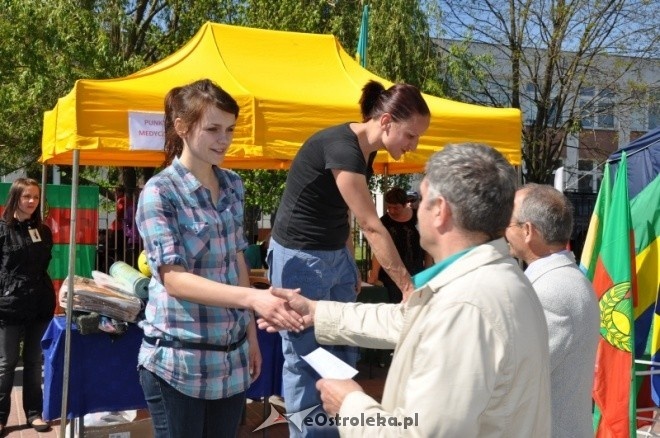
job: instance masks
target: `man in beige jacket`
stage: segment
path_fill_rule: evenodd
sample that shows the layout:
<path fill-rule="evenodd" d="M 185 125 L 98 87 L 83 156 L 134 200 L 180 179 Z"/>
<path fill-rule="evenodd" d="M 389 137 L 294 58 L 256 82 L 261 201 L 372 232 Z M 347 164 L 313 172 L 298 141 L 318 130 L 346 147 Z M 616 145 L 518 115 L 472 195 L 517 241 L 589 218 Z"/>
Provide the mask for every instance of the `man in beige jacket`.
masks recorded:
<path fill-rule="evenodd" d="M 528 280 L 508 253 L 508 247 L 502 236 L 511 216 L 516 185 L 515 171 L 499 153 L 488 146 L 465 144 L 447 147 L 430 158 L 420 189 L 422 197 L 418 213 L 421 245 L 437 263 L 414 277 L 415 290 L 402 304 L 366 304 L 311 301 L 291 292 L 282 295 L 299 314 L 304 315 L 306 324 L 314 324 L 319 343 L 356 345 L 370 348 L 396 348 L 380 403 L 367 395 L 354 380 L 320 379 L 317 384 L 325 410 L 338 425 L 341 436 L 496 437 L 549 437 L 551 424 L 548 336 L 542 307 Z M 260 327 L 267 328 L 268 324 L 260 320 Z"/>

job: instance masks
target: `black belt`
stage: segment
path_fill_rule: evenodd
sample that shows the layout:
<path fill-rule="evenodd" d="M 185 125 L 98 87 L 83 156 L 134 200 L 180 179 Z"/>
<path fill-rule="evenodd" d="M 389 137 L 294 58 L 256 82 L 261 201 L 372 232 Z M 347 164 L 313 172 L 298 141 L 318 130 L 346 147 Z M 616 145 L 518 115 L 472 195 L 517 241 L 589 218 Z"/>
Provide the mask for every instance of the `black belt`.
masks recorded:
<path fill-rule="evenodd" d="M 246 340 L 246 335 L 245 333 L 239 341 L 228 345 L 218 345 L 206 343 L 190 342 L 173 339 L 169 340 L 165 339 L 146 336 L 143 337 L 144 341 L 151 345 L 156 346 L 168 347 L 180 349 L 188 349 L 207 350 L 227 352 L 233 351 L 242 345 Z"/>

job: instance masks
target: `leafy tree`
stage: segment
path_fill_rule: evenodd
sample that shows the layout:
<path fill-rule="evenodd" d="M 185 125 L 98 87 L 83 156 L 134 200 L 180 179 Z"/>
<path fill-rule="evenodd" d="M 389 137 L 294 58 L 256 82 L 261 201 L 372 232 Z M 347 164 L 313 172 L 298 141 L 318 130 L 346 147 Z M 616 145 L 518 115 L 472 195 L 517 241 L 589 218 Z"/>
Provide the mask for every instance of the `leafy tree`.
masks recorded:
<path fill-rule="evenodd" d="M 244 183 L 246 203 L 245 212 L 245 227 L 247 236 L 250 242 L 255 237 L 257 222 L 261 214 L 266 215 L 273 215 L 276 211 L 284 189 L 287 175 L 287 171 L 263 170 L 260 169 L 256 170 L 237 170 Z"/>
<path fill-rule="evenodd" d="M 358 1 L 343 1 L 311 0 L 306 1 L 292 0 L 246 0 L 241 3 L 242 25 L 257 28 L 301 32 L 333 34 L 339 38 L 345 48 L 356 46 L 358 37 L 361 15 L 361 9 Z M 344 45 L 350 42 L 350 46 Z"/>
<path fill-rule="evenodd" d="M 0 17 L 0 73 L 4 81 L 0 94 L 0 115 L 5 121 L 0 128 L 0 152 L 4 155 L 0 165 L 0 173 L 4 174 L 21 167 L 28 166 L 31 173 L 37 173 L 43 112 L 53 107 L 58 98 L 68 93 L 78 78 L 102 79 L 125 76 L 167 56 L 189 39 L 206 20 L 231 21 L 237 14 L 236 2 L 229 0 L 199 0 L 192 2 L 153 0 L 23 0 L 0 0 L 3 13 Z M 119 176 L 127 187 L 134 186 L 138 176 L 133 168 Z"/>
<path fill-rule="evenodd" d="M 175 51 L 193 36 L 205 21 L 223 21 L 232 22 L 238 11 L 236 2 L 229 0 L 199 0 L 192 2 L 157 0 L 92 0 L 88 2 L 93 4 L 103 28 L 107 31 L 103 36 L 107 41 L 108 51 L 121 61 L 116 64 L 133 67 L 126 71 L 114 71 L 110 68 L 103 70 L 111 77 L 124 76 L 158 61 Z M 125 167 L 120 169 L 119 180 L 128 189 L 135 189 L 141 176 L 144 181 L 154 173 L 152 168 L 140 169 Z"/>
<path fill-rule="evenodd" d="M 439 81 L 438 68 L 440 64 L 440 58 L 430 34 L 430 30 L 427 13 L 421 8 L 420 2 L 407 0 L 370 1 L 370 22 L 368 44 L 367 68 L 384 77 L 396 82 L 406 82 L 417 86 L 428 94 L 443 96 L 442 86 Z"/>
<path fill-rule="evenodd" d="M 546 182 L 560 160 L 570 134 L 578 134 L 585 129 L 580 121 L 612 112 L 614 105 L 620 113 L 639 103 L 638 96 L 647 86 L 641 80 L 647 59 L 656 58 L 659 38 L 657 4 L 646 0 L 615 0 L 600 2 L 581 0 L 552 0 L 545 2 L 526 0 L 485 0 L 479 1 L 447 0 L 444 4 L 442 27 L 447 37 L 457 39 L 468 37 L 476 43 L 470 45 L 469 50 L 491 56 L 480 63 L 485 75 L 474 75 L 474 85 L 480 93 L 467 90 L 462 99 L 500 106 L 511 106 L 525 109 L 526 126 L 522 131 L 524 174 L 527 181 Z M 585 90 L 595 90 L 590 99 L 584 99 Z"/>
<path fill-rule="evenodd" d="M 89 34 L 94 33 L 96 25 L 91 14 L 66 2 L 52 2 L 46 8 L 40 0 L 27 0 L 23 1 L 1 0 L 0 7 L 4 12 L 0 16 L 0 75 L 3 79 L 3 84 L 0 88 L 0 117 L 4 121 L 0 126 L 0 153 L 4 157 L 0 162 L 0 173 L 4 174 L 27 165 L 31 174 L 37 172 L 43 112 L 53 106 L 57 98 L 67 93 L 76 77 L 89 71 L 86 64 L 97 57 L 93 52 L 93 46 L 84 43 L 90 41 Z M 76 57 L 70 57 L 67 53 L 77 53 Z M 75 22 L 77 26 L 71 26 L 71 22 Z"/>

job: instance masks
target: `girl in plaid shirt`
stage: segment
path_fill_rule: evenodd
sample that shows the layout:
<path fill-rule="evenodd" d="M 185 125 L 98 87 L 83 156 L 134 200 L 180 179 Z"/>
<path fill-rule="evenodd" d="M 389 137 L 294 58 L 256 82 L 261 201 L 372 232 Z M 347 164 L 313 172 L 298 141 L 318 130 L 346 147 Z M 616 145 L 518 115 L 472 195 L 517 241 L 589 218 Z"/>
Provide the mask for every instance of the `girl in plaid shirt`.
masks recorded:
<path fill-rule="evenodd" d="M 268 292 L 249 288 L 248 268 L 242 253 L 248 246 L 243 229 L 244 188 L 239 176 L 234 172 L 219 167 L 231 143 L 239 110 L 238 102 L 210 80 L 201 80 L 185 86 L 172 89 L 165 98 L 165 168 L 145 185 L 138 204 L 136 220 L 147 254 L 148 263 L 153 275 L 149 288 L 149 297 L 142 326 L 145 335 L 138 358 L 141 382 L 153 421 L 156 437 L 235 437 L 249 385 L 260 373 L 261 363 L 253 312 L 284 323 L 293 330 L 300 329 L 301 319 Z"/>

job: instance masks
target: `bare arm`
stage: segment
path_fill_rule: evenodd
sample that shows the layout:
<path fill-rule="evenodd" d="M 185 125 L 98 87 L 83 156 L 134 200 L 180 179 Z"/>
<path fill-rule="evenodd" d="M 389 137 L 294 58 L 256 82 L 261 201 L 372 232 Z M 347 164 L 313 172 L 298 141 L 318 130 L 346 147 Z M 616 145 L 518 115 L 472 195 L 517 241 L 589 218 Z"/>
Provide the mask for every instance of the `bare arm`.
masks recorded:
<path fill-rule="evenodd" d="M 349 208 L 354 214 L 374 253 L 381 265 L 403 293 L 404 301 L 413 290 L 413 285 L 410 276 L 401 259 L 389 233 L 379 218 L 365 179 L 364 175 L 341 170 L 332 170 L 334 175 L 338 188 Z"/>
<path fill-rule="evenodd" d="M 290 330 L 299 331 L 301 327 L 299 316 L 285 306 L 285 302 L 273 296 L 266 291 L 261 291 L 243 286 L 234 286 L 221 283 L 187 272 L 181 265 L 164 265 L 159 268 L 160 275 L 168 294 L 176 298 L 211 306 L 250 309 L 258 313 L 266 319 L 274 321 Z"/>

